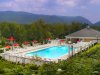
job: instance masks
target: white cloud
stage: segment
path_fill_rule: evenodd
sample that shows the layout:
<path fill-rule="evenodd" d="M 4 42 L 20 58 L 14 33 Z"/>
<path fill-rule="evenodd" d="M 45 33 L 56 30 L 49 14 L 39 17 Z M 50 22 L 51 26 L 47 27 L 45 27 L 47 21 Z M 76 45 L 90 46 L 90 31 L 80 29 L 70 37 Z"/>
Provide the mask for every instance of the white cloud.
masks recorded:
<path fill-rule="evenodd" d="M 100 0 L 91 0 L 90 3 L 93 4 L 100 4 Z"/>
<path fill-rule="evenodd" d="M 42 6 L 48 1 L 46 0 L 10 0 L 12 1 L 0 3 L 0 8 L 10 10 L 8 9 L 13 10 L 17 10 L 22 11 L 20 10 L 25 11 L 31 10 L 30 11 L 35 9 L 36 10 L 38 8 L 42 8 Z"/>
<path fill-rule="evenodd" d="M 57 3 L 60 5 L 64 6 L 73 7 L 77 6 L 78 2 L 78 0 L 57 0 Z"/>

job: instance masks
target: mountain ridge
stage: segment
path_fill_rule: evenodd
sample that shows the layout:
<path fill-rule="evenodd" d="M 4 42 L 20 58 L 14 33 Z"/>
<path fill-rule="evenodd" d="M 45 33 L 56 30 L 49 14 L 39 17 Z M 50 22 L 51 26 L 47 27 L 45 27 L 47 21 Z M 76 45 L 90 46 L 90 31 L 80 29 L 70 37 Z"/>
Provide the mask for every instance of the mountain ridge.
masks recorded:
<path fill-rule="evenodd" d="M 100 26 L 100 21 L 99 21 L 94 24 L 94 25 L 99 26 Z"/>
<path fill-rule="evenodd" d="M 50 15 L 46 15 L 36 14 L 25 12 L 11 11 L 0 11 L 0 22 L 15 22 L 23 24 L 28 24 L 33 22 L 39 19 L 42 19 L 48 23 L 58 23 L 56 22 L 70 23 L 75 22 L 86 23 L 90 25 L 92 24 L 89 20 L 81 16 L 64 16 Z"/>

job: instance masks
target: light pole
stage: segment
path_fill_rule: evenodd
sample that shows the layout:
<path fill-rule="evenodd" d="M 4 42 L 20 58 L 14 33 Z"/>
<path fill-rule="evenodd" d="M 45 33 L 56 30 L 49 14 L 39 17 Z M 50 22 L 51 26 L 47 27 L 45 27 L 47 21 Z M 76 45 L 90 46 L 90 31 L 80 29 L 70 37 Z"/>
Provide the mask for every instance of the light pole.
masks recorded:
<path fill-rule="evenodd" d="M 1 37 L 1 31 L 0 33 L 0 45 L 2 40 Z"/>
<path fill-rule="evenodd" d="M 97 39 L 97 44 L 98 42 L 98 35 L 96 35 Z"/>
<path fill-rule="evenodd" d="M 74 47 L 75 43 L 73 43 L 72 46 L 72 57 L 75 53 L 75 48 Z"/>
<path fill-rule="evenodd" d="M 70 53 L 71 45 L 71 41 L 68 41 L 68 57 L 70 57 Z"/>

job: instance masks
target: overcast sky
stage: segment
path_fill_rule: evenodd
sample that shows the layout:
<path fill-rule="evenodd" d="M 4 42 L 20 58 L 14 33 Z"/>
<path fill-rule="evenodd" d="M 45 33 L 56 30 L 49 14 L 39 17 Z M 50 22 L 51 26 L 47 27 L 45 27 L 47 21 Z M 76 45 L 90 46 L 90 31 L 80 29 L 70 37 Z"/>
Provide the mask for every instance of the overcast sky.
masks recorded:
<path fill-rule="evenodd" d="M 71 16 L 82 16 L 88 19 L 94 23 L 95 22 L 100 21 L 100 0 L 0 0 L 0 10 L 3 11 L 22 11 L 29 12 L 37 14 L 41 14 L 52 15 L 56 15 Z"/>

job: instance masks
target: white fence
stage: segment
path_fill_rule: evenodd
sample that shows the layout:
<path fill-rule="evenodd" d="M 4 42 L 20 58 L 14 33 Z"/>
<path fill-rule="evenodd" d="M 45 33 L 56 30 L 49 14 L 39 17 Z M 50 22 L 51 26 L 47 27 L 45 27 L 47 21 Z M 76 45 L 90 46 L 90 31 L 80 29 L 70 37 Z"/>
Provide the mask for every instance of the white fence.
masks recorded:
<path fill-rule="evenodd" d="M 59 59 L 63 60 L 68 58 L 76 54 L 76 53 L 80 53 L 78 52 L 85 50 L 96 43 L 96 41 L 91 41 L 93 42 L 88 42 L 81 45 L 81 43 L 74 44 L 73 46 L 74 50 L 72 51 L 69 50 L 68 54 L 67 54 L 63 56 L 58 59 L 54 60 L 50 59 L 36 59 L 33 57 L 29 56 L 21 55 L 14 53 L 10 54 L 12 53 L 3 53 L 1 54 L 2 58 L 4 58 L 6 60 L 17 63 L 26 64 L 30 63 L 34 63 L 38 65 L 42 65 L 40 64 L 48 62 L 47 63 L 49 62 L 47 61 L 51 62 L 49 61 L 58 62 Z M 44 49 L 45 47 L 42 46 L 38 47 L 37 45 L 37 48 L 43 47 Z M 55 44 L 50 45 L 53 46 L 57 44 Z M 76 47 L 77 50 L 75 50 Z M 48 45 L 43 45 L 46 46 Z"/>

